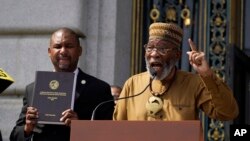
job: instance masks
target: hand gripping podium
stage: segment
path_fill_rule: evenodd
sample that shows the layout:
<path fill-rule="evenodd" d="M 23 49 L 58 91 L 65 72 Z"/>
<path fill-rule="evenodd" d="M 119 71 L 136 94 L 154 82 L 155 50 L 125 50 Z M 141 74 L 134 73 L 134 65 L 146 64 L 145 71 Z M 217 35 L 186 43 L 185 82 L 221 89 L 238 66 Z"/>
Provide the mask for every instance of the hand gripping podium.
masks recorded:
<path fill-rule="evenodd" d="M 80 120 L 72 120 L 71 125 L 71 130 L 70 141 L 204 141 L 204 139 L 201 124 L 199 120 L 183 121 L 114 121 L 98 120 L 94 121 Z"/>

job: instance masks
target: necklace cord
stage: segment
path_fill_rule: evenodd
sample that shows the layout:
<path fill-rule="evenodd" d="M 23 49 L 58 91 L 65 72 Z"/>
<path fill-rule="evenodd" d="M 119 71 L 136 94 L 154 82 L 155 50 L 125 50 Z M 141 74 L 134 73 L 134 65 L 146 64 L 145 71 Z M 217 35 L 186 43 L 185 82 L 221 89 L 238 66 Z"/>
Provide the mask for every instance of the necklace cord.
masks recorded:
<path fill-rule="evenodd" d="M 174 76 L 173 77 L 170 81 L 169 85 L 166 89 L 166 90 L 161 93 L 154 92 L 152 89 L 152 80 L 150 84 L 149 82 L 150 87 L 149 85 L 150 91 L 150 93 L 154 96 L 159 97 L 164 95 L 164 93 L 166 93 L 168 91 L 172 84 L 176 75 L 176 67 L 174 71 Z"/>

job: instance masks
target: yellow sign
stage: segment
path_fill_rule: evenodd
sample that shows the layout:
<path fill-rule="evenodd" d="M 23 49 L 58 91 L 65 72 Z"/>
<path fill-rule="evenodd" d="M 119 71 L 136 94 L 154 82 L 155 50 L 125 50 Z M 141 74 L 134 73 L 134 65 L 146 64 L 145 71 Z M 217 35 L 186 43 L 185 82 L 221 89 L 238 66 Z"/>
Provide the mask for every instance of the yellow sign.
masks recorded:
<path fill-rule="evenodd" d="M 3 79 L 8 80 L 12 82 L 14 82 L 14 79 L 9 75 L 1 68 L 0 69 L 0 79 Z"/>
<path fill-rule="evenodd" d="M 9 75 L 2 69 L 0 67 L 0 94 L 2 92 L 10 85 L 14 82 L 14 79 Z"/>

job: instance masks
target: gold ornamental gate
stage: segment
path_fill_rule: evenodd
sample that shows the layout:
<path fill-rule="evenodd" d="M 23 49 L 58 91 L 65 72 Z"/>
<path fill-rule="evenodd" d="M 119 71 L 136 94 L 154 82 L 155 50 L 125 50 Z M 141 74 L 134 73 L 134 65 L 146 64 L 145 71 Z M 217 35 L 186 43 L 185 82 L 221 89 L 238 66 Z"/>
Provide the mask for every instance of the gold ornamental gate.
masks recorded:
<path fill-rule="evenodd" d="M 236 38 L 234 26 L 236 15 L 235 13 L 236 9 L 240 9 L 244 2 L 233 0 L 133 0 L 133 20 L 132 43 L 131 74 L 136 74 L 145 71 L 145 67 L 143 45 L 147 42 L 148 36 L 148 28 L 150 24 L 157 21 L 164 22 L 173 22 L 178 24 L 184 29 L 184 36 L 181 48 L 182 52 L 182 59 L 178 62 L 178 67 L 183 70 L 192 71 L 192 69 L 189 64 L 188 57 L 186 53 L 190 48 L 188 42 L 188 38 L 191 38 L 198 46 L 199 50 L 204 51 L 208 60 L 210 65 L 216 74 L 224 80 L 227 81 L 226 76 L 226 51 L 228 50 L 229 44 L 236 43 Z M 201 112 L 201 120 L 203 124 L 204 133 L 206 141 L 220 141 L 229 140 L 229 125 L 233 123 L 233 121 L 229 122 L 223 122 L 210 119 Z"/>

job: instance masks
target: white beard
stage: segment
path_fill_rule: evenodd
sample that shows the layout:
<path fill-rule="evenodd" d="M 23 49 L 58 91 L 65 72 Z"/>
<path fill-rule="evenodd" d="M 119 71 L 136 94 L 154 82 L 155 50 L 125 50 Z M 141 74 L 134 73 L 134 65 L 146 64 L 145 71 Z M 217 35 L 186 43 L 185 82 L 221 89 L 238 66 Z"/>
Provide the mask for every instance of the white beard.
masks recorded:
<path fill-rule="evenodd" d="M 163 65 L 163 69 L 164 68 L 162 73 L 159 77 L 158 73 L 154 79 L 158 80 L 162 80 L 168 76 L 169 76 L 169 73 L 170 75 L 172 69 L 174 68 L 176 61 L 172 60 L 171 60 L 169 65 L 166 64 L 168 63 L 164 63 Z M 153 78 L 154 69 L 150 67 L 149 63 L 145 58 L 147 72 L 150 74 L 151 78 Z"/>

